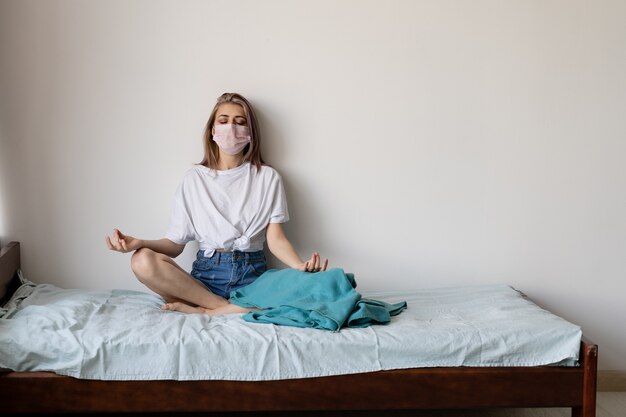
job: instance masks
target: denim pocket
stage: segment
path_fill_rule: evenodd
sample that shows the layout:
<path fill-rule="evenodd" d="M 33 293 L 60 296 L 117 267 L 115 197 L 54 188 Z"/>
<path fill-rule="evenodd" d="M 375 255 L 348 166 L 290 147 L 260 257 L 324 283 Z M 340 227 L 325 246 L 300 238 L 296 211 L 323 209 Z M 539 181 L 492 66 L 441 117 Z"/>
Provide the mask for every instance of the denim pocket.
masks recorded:
<path fill-rule="evenodd" d="M 255 262 L 250 262 L 249 264 L 254 273 L 259 276 L 267 270 L 267 265 L 265 261 L 253 261 Z"/>
<path fill-rule="evenodd" d="M 192 269 L 195 270 L 205 272 L 211 270 L 214 266 L 210 259 L 197 259 L 193 262 L 192 267 Z"/>

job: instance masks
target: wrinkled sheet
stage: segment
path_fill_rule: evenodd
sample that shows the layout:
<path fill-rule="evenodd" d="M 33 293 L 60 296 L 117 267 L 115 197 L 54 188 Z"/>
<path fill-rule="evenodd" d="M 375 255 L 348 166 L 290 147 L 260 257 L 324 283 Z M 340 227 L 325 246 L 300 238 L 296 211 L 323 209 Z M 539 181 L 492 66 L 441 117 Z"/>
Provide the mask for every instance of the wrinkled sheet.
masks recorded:
<path fill-rule="evenodd" d="M 0 367 L 18 371 L 49 371 L 82 379 L 123 380 L 271 380 L 323 376 L 415 367 L 456 366 L 492 366 L 577 365 L 581 328 L 543 309 L 509 286 L 500 284 L 428 289 L 411 291 L 363 292 L 365 296 L 391 303 L 407 301 L 410 306 L 387 325 L 374 325 L 363 328 L 345 328 L 338 332 L 325 332 L 315 329 L 246 322 L 239 313 L 213 317 L 160 310 L 163 300 L 154 294 L 127 290 L 92 291 L 60 288 L 47 284 L 34 284 L 26 282 L 0 312 Z"/>

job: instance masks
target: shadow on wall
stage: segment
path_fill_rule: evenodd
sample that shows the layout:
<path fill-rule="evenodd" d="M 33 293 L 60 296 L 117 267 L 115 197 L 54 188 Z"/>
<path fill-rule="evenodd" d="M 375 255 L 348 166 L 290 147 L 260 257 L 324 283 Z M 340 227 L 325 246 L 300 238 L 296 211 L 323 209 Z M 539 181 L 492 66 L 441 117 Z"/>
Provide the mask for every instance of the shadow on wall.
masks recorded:
<path fill-rule="evenodd" d="M 9 237 L 8 223 L 9 215 L 9 188 L 8 183 L 11 170 L 8 141 L 2 129 L 2 124 L 0 124 L 0 245 L 4 246 L 8 243 Z"/>
<path fill-rule="evenodd" d="M 285 233 L 299 255 L 305 260 L 310 257 L 309 248 L 320 251 L 323 258 L 328 255 L 320 245 L 315 236 L 311 235 L 306 224 L 320 224 L 321 213 L 307 209 L 315 207 L 315 202 L 308 193 L 304 192 L 297 179 L 292 177 L 283 167 L 288 156 L 290 147 L 289 140 L 285 135 L 280 123 L 276 123 L 276 120 L 280 120 L 280 116 L 267 111 L 263 104 L 252 100 L 252 104 L 261 130 L 262 144 L 261 150 L 265 162 L 274 168 L 281 174 L 287 199 L 287 205 L 290 217 L 289 221 L 283 225 Z M 269 268 L 281 269 L 287 267 L 270 253 L 267 249 L 266 254 Z"/>

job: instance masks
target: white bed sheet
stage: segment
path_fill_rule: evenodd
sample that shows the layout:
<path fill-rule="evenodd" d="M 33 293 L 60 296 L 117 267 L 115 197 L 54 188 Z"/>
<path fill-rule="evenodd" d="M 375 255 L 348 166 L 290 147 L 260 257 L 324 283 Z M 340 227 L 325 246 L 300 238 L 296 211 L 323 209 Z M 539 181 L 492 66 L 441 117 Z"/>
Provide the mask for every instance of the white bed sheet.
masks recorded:
<path fill-rule="evenodd" d="M 62 289 L 51 285 L 26 283 L 0 311 L 0 367 L 18 371 L 49 371 L 82 379 L 123 380 L 269 380 L 323 376 L 417 367 L 576 365 L 582 333 L 579 327 L 539 307 L 510 286 L 503 284 L 465 286 L 396 292 L 362 292 L 362 296 L 392 303 L 407 300 L 408 308 L 386 325 L 344 329 L 336 333 L 322 330 L 245 322 L 240 314 L 219 316 L 191 315 L 161 310 L 162 298 L 152 294 L 126 290 L 96 291 Z"/>

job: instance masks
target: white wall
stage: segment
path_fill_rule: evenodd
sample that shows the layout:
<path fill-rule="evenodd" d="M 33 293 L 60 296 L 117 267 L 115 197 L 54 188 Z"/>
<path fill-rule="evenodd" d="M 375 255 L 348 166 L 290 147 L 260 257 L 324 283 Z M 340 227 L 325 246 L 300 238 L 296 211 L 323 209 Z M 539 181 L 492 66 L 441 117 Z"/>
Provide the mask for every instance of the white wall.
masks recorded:
<path fill-rule="evenodd" d="M 291 217 L 286 230 L 303 257 L 318 249 L 336 265 L 355 273 L 360 289 L 408 289 L 472 283 L 504 282 L 519 288 L 543 306 L 582 326 L 585 334 L 600 345 L 600 369 L 626 369 L 626 333 L 623 329 L 626 258 L 626 175 L 623 164 L 626 153 L 626 2 L 620 1 L 286 1 L 0 1 L 0 149 L 1 154 L 0 241 L 21 240 L 25 277 L 66 287 L 144 289 L 131 274 L 130 255 L 110 252 L 103 239 L 116 226 L 128 234 L 154 240 L 164 236 L 174 189 L 186 169 L 202 158 L 201 131 L 217 97 L 223 92 L 238 91 L 252 101 L 261 119 L 265 158 L 284 175 Z M 191 243 L 177 260 L 189 270 L 197 247 Z"/>

